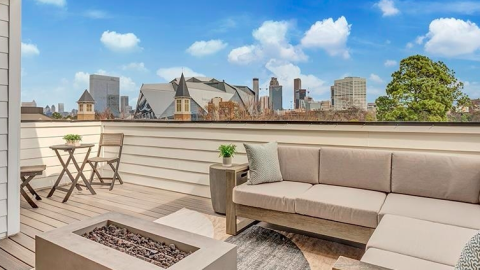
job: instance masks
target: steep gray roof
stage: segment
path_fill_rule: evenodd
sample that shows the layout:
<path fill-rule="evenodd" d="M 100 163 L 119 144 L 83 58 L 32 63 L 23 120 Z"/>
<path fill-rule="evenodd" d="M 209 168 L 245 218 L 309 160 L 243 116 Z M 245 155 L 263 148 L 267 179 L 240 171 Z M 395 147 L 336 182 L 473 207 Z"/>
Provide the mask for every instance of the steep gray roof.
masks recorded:
<path fill-rule="evenodd" d="M 188 90 L 187 84 L 184 76 L 182 72 L 182 74 L 179 83 L 179 84 L 176 90 L 175 97 L 190 97 L 190 94 Z"/>
<path fill-rule="evenodd" d="M 77 102 L 78 103 L 82 102 L 87 103 L 94 103 L 95 101 L 91 95 L 88 91 L 89 90 L 85 90 L 81 97 L 80 98 Z"/>

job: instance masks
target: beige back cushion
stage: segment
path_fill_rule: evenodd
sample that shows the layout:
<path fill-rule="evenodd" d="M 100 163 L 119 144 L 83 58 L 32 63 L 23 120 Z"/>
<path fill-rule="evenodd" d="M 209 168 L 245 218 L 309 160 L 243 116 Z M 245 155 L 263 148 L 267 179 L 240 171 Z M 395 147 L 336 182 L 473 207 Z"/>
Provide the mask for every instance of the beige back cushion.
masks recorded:
<path fill-rule="evenodd" d="M 460 157 L 456 156 L 432 154 L 394 152 L 392 162 L 392 191 L 397 193 L 427 197 L 474 203 L 479 203 L 480 183 L 480 158 L 470 157 Z"/>
<path fill-rule="evenodd" d="M 320 152 L 320 173 L 319 180 L 321 184 L 328 184 L 356 188 L 387 192 L 391 191 L 390 179 L 391 173 L 391 152 L 386 151 L 340 148 L 322 148 Z"/>
<path fill-rule="evenodd" d="M 314 184 L 318 184 L 319 156 L 319 148 L 295 147 L 282 147 L 278 146 L 278 152 L 280 164 L 280 169 L 284 180 L 289 181 L 301 182 Z"/>

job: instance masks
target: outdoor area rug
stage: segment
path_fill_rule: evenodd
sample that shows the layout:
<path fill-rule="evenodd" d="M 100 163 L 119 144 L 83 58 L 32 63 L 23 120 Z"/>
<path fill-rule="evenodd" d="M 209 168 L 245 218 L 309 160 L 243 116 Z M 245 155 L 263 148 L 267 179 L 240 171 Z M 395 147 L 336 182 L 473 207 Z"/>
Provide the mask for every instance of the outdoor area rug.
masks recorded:
<path fill-rule="evenodd" d="M 184 208 L 170 215 L 161 218 L 155 221 L 159 223 L 191 232 L 207 236 L 213 231 L 213 238 L 218 240 L 230 242 L 238 246 L 238 259 L 247 258 L 248 263 L 249 256 L 254 257 L 257 248 L 259 253 L 265 252 L 269 256 L 260 255 L 256 256 L 259 262 L 265 261 L 267 257 L 272 260 L 282 260 L 284 257 L 276 258 L 279 256 L 288 256 L 289 253 L 283 249 L 294 250 L 299 250 L 302 254 L 300 257 L 308 262 L 307 267 L 301 267 L 301 262 L 299 265 L 285 264 L 290 267 L 278 268 L 265 266 L 266 268 L 259 267 L 241 268 L 240 262 L 237 269 L 300 269 L 323 270 L 331 270 L 339 256 L 343 256 L 355 259 L 360 259 L 364 253 L 363 249 L 300 234 L 271 229 L 267 224 L 260 223 L 249 228 L 236 236 L 226 235 L 226 222 L 224 216 L 203 214 L 199 212 Z M 261 247 L 262 240 L 258 240 L 260 243 L 255 243 L 255 237 L 265 237 L 270 235 L 277 240 L 268 239 L 266 245 L 269 245 L 270 253 L 266 252 L 267 248 Z M 286 244 L 287 240 L 294 245 Z M 298 259 L 299 263 L 303 260 Z M 279 237 L 281 234 L 284 238 Z M 232 242 L 239 241 L 239 243 Z"/>
<path fill-rule="evenodd" d="M 273 230 L 254 225 L 238 235 L 228 238 L 226 242 L 237 245 L 237 266 L 239 270 L 261 269 L 262 270 L 289 269 L 310 270 L 309 264 L 302 252 L 292 241 L 285 236 Z"/>

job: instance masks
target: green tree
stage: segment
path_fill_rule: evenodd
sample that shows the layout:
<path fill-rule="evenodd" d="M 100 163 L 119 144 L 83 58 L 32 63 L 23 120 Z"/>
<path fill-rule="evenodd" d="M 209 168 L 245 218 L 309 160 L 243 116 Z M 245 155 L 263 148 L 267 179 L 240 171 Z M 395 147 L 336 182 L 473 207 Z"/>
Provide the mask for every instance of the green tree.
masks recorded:
<path fill-rule="evenodd" d="M 463 84 L 455 76 L 455 72 L 451 70 L 441 61 L 435 62 L 425 56 L 415 55 L 404 59 L 400 63 L 400 68 L 392 74 L 392 81 L 387 85 L 386 94 L 388 95 L 379 97 L 376 101 L 377 109 L 377 119 L 380 121 L 447 121 L 447 113 L 456 111 L 456 107 L 468 105 L 469 100 L 467 95 L 462 92 Z"/>
<path fill-rule="evenodd" d="M 62 119 L 63 118 L 61 114 L 57 112 L 54 112 L 51 117 L 54 119 Z"/>

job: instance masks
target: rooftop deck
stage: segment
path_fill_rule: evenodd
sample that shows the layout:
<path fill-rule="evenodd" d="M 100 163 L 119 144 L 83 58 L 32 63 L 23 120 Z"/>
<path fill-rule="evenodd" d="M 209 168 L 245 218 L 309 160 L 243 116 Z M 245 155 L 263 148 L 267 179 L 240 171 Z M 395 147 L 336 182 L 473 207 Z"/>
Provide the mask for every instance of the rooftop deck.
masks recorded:
<path fill-rule="evenodd" d="M 43 190 L 38 193 L 42 196 L 42 201 L 36 201 L 39 207 L 38 209 L 32 209 L 25 200 L 21 202 L 21 233 L 0 241 L 0 269 L 15 270 L 32 269 L 35 265 L 35 235 L 42 232 L 51 230 L 64 225 L 104 213 L 113 211 L 152 221 L 181 209 L 186 208 L 215 216 L 209 199 L 205 198 L 136 185 L 125 184 L 116 186 L 113 191 L 108 191 L 108 187 L 95 188 L 97 195 L 93 196 L 84 190 L 83 193 L 76 191 L 67 203 L 62 203 L 64 193 L 60 191 L 56 192 L 53 197 L 46 199 L 48 190 Z"/>

